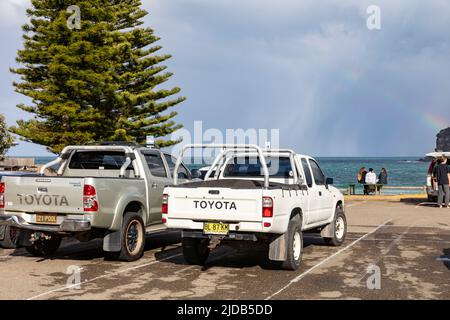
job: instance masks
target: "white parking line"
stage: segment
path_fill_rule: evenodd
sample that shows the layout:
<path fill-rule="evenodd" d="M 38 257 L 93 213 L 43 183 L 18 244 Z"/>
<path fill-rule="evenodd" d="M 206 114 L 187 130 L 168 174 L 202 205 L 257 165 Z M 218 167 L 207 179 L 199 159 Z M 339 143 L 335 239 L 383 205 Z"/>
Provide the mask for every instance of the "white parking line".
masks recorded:
<path fill-rule="evenodd" d="M 450 258 L 444 257 L 443 258 L 439 257 L 440 258 L 436 258 L 436 261 L 439 261 L 450 262 Z"/>
<path fill-rule="evenodd" d="M 393 219 L 389 219 L 382 224 L 378 226 L 368 233 L 367 233 L 340 250 L 320 262 L 304 272 L 295 278 L 290 281 L 289 283 L 279 290 L 266 298 L 265 300 L 269 300 L 280 293 L 285 290 L 293 284 L 299 281 L 304 277 L 322 265 L 353 246 L 368 236 L 374 233 L 391 221 Z"/>
<path fill-rule="evenodd" d="M 410 230 L 410 229 L 414 227 L 414 223 L 413 225 L 408 226 L 406 230 L 399 236 L 397 238 L 390 240 L 392 241 L 388 247 L 378 256 L 377 260 L 369 264 L 374 265 L 378 265 L 389 252 L 393 249 L 395 245 L 397 245 Z M 359 284 L 367 275 L 367 274 L 366 270 L 360 277 L 353 281 L 353 285 L 355 286 Z"/>
<path fill-rule="evenodd" d="M 434 202 L 423 202 L 418 204 L 414 207 L 417 208 L 418 208 L 424 205 L 436 205 L 436 203 Z"/>
<path fill-rule="evenodd" d="M 402 239 L 402 242 L 417 242 L 436 243 L 447 243 L 450 241 L 446 240 L 439 240 L 421 239 Z M 375 241 L 373 242 L 382 241 L 392 241 L 396 239 L 388 238 L 372 238 L 370 239 L 365 239 L 362 241 Z M 350 237 L 346 237 L 346 239 L 353 240 L 358 238 Z"/>
<path fill-rule="evenodd" d="M 91 282 L 104 278 L 105 278 L 123 273 L 141 268 L 161 262 L 177 257 L 183 255 L 180 253 L 178 254 L 172 255 L 167 257 L 160 260 L 154 260 L 150 262 L 140 265 L 132 267 L 126 269 L 96 277 L 88 280 L 82 281 L 81 284 L 85 284 Z M 38 295 L 29 298 L 26 300 L 33 300 L 44 296 L 55 292 L 62 291 L 78 286 L 80 284 L 74 284 L 72 285 L 63 287 L 47 291 Z"/>
<path fill-rule="evenodd" d="M 366 199 L 365 201 L 355 202 L 352 203 L 348 205 L 345 205 L 346 208 L 348 208 L 363 204 L 367 202 Z"/>

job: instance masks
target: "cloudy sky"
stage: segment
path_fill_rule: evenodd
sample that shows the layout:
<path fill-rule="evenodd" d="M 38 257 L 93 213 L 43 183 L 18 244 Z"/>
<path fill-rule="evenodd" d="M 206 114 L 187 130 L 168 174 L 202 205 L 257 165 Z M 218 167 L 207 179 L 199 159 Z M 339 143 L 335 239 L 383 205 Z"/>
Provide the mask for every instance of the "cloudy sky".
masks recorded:
<path fill-rule="evenodd" d="M 263 128 L 280 130 L 281 146 L 317 156 L 369 156 L 422 155 L 435 147 L 435 136 L 439 129 L 450 125 L 450 0 L 301 0 L 144 0 L 144 6 L 150 13 L 144 21 L 161 37 L 162 52 L 174 55 L 167 65 L 175 75 L 167 85 L 179 85 L 188 100 L 178 107 L 180 114 L 176 119 L 192 130 L 194 120 L 202 120 L 204 129 Z M 24 10 L 28 4 L 28 0 L 1 0 L 0 5 L 0 33 L 3 43 L 0 55 L 0 112 L 6 114 L 9 123 L 30 116 L 15 108 L 16 104 L 27 100 L 14 92 L 11 83 L 15 77 L 8 72 L 9 67 L 14 65 L 15 51 L 21 47 L 21 24 L 26 21 Z M 367 15 L 366 10 L 369 5 L 378 5 L 381 10 L 381 30 L 369 30 L 366 25 Z M 10 155 L 46 155 L 45 148 L 23 143 L 11 151 Z"/>

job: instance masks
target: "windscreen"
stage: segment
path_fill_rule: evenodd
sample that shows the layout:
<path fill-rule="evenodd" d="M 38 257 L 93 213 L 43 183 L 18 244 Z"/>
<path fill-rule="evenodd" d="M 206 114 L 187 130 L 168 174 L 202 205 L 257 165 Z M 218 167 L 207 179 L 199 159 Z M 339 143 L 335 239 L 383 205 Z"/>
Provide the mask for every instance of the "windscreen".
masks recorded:
<path fill-rule="evenodd" d="M 81 152 L 76 152 L 72 157 L 69 165 L 69 169 L 99 170 L 118 170 L 122 167 L 126 160 L 125 153 L 118 151 L 83 151 Z M 131 164 L 128 169 L 132 168 Z"/>
<path fill-rule="evenodd" d="M 264 177 L 263 171 L 259 157 L 235 157 L 226 165 L 223 176 L 226 177 Z M 266 156 L 266 161 L 270 177 L 277 178 L 291 178 L 292 170 L 291 162 L 289 157 L 276 157 Z"/>

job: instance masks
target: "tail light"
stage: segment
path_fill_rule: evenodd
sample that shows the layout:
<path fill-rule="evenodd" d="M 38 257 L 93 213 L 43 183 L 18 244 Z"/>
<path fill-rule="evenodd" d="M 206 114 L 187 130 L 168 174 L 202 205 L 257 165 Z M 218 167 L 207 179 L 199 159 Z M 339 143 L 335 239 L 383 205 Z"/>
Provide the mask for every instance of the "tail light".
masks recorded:
<path fill-rule="evenodd" d="M 83 206 L 84 212 L 97 212 L 99 209 L 99 207 L 96 195 L 96 190 L 93 186 L 89 185 L 84 185 L 83 202 Z"/>
<path fill-rule="evenodd" d="M 3 182 L 1 183 L 0 184 L 0 208 L 5 208 L 5 183 Z"/>
<path fill-rule="evenodd" d="M 272 217 L 273 215 L 273 199 L 270 197 L 263 197 L 262 206 L 262 216 L 265 217 Z"/>
<path fill-rule="evenodd" d="M 162 197 L 162 214 L 167 214 L 168 212 L 168 197 L 170 197 L 166 194 L 165 193 Z"/>

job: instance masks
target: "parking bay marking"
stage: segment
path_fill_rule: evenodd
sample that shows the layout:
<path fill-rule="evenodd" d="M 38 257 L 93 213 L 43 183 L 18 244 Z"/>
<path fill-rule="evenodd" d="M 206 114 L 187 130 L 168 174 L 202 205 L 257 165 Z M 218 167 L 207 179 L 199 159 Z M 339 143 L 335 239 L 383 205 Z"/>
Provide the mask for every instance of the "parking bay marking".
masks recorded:
<path fill-rule="evenodd" d="M 160 260 L 153 260 L 150 262 L 132 267 L 126 269 L 96 277 L 81 282 L 81 284 L 84 284 L 95 281 L 100 279 L 105 278 L 123 273 L 133 270 L 141 268 L 171 259 L 182 255 L 183 254 L 179 253 L 164 258 Z M 78 286 L 80 284 L 73 284 L 73 285 L 61 287 L 56 289 L 51 290 L 29 298 L 26 300 L 33 300 L 55 292 L 62 291 Z"/>
<path fill-rule="evenodd" d="M 382 224 L 378 226 L 371 231 L 362 236 L 345 247 L 336 252 L 332 255 L 326 258 L 317 264 L 307 270 L 295 278 L 290 281 L 289 283 L 279 290 L 266 298 L 265 300 L 269 300 L 288 288 L 293 284 L 299 281 L 304 277 L 325 263 L 329 261 L 341 253 L 352 247 L 356 244 L 370 235 L 376 232 L 381 228 L 388 224 L 393 219 L 389 219 Z"/>

